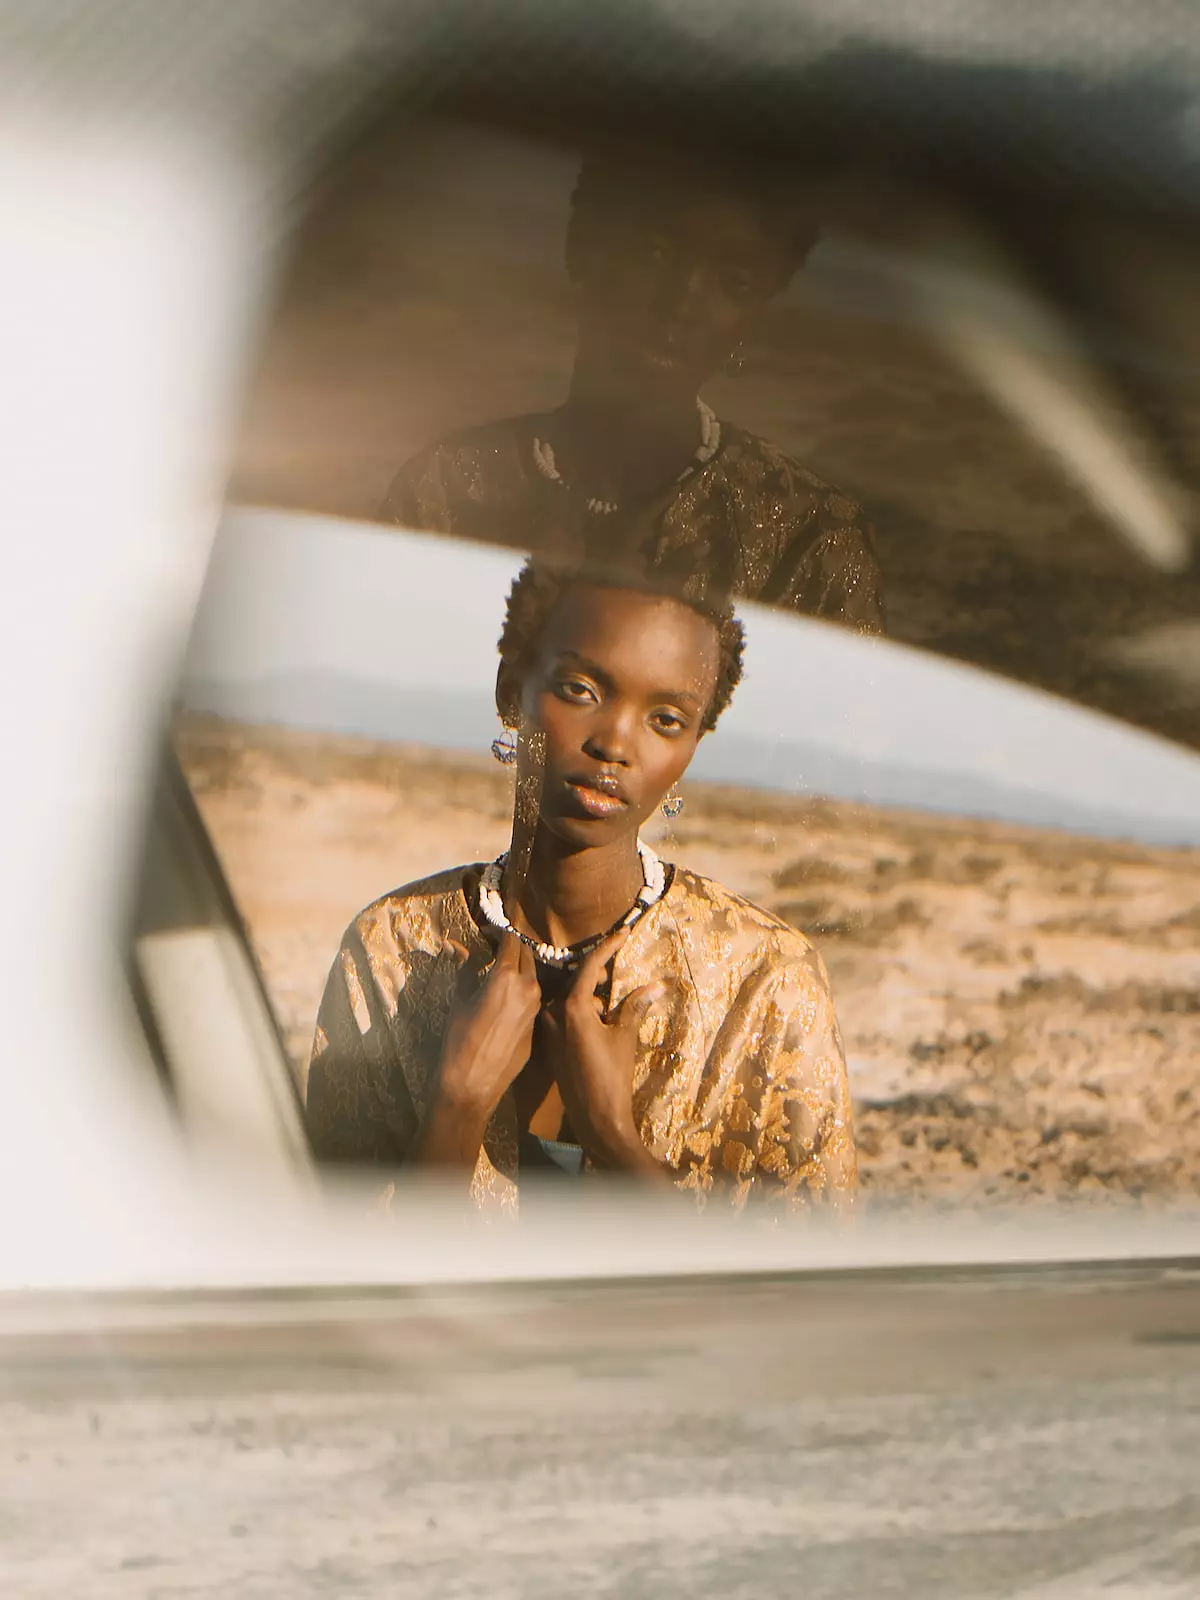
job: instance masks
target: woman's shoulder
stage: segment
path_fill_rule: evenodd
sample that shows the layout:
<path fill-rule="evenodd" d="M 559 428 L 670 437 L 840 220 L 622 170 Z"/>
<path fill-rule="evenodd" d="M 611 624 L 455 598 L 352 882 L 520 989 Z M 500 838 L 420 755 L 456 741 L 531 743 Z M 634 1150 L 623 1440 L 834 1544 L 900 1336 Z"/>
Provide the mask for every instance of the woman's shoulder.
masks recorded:
<path fill-rule="evenodd" d="M 669 898 L 670 906 L 680 930 L 715 962 L 725 962 L 733 949 L 741 959 L 763 958 L 778 964 L 820 968 L 820 959 L 815 947 L 805 934 L 769 910 L 732 891 L 720 883 L 686 867 L 675 866 Z"/>
<path fill-rule="evenodd" d="M 410 459 L 414 464 L 437 457 L 446 460 L 452 460 L 483 451 L 492 454 L 499 452 L 519 452 L 545 419 L 538 414 L 523 414 L 472 425 L 451 432 L 427 445 Z"/>
<path fill-rule="evenodd" d="M 441 476 L 479 472 L 481 468 L 493 472 L 514 465 L 523 465 L 539 426 L 545 419 L 538 414 L 523 414 L 472 425 L 450 432 L 420 448 L 404 462 L 393 483 L 393 492 L 398 486 L 419 484 L 434 474 Z"/>
<path fill-rule="evenodd" d="M 790 500 L 805 500 L 836 524 L 854 525 L 863 521 L 864 511 L 859 502 L 836 485 L 820 476 L 801 460 L 773 442 L 734 423 L 721 422 L 727 470 L 759 479 Z"/>
<path fill-rule="evenodd" d="M 378 897 L 357 913 L 348 926 L 346 937 L 370 938 L 373 931 L 384 925 L 394 932 L 407 927 L 415 931 L 422 927 L 445 924 L 447 907 L 462 905 L 464 881 L 468 874 L 480 870 L 477 863 L 448 868 L 396 888 Z"/>
<path fill-rule="evenodd" d="M 532 414 L 496 420 L 452 432 L 419 450 L 405 462 L 393 480 L 380 513 L 381 519 L 409 526 L 455 532 L 460 517 L 474 515 L 482 505 L 495 515 L 515 496 L 519 503 L 527 497 L 533 440 L 542 417 Z"/>

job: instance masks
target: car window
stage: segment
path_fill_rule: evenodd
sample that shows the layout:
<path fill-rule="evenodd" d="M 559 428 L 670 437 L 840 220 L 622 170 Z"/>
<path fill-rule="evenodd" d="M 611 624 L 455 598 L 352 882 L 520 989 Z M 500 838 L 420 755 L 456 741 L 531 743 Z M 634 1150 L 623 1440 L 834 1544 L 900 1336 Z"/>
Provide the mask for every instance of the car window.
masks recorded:
<path fill-rule="evenodd" d="M 172 743 L 245 925 L 301 1106 L 323 1035 L 319 1010 L 362 908 L 402 887 L 503 853 L 513 826 L 513 776 L 488 752 L 499 731 L 494 678 L 507 593 L 529 549 L 593 561 L 627 537 L 670 579 L 731 593 L 746 629 L 745 678 L 682 782 L 683 812 L 649 819 L 644 835 L 657 851 L 807 940 L 827 970 L 849 1085 L 860 1194 L 869 1204 L 1010 1202 L 1026 1197 L 1176 1197 L 1194 1191 L 1200 1135 L 1190 1084 L 1199 1022 L 1200 726 L 1196 721 L 1195 350 L 1163 334 L 1192 255 L 1172 229 L 1104 212 L 981 217 L 957 196 L 834 161 L 790 172 L 764 155 L 562 130 L 446 114 L 377 126 L 313 199 L 250 391 L 225 515 L 178 697 Z M 693 446 L 639 411 L 640 439 L 603 406 L 640 360 L 648 376 L 681 364 L 703 375 Z M 346 1006 L 370 973 L 385 1000 L 398 982 L 366 945 Z M 1158 292 L 1136 296 L 1132 239 L 1156 264 Z M 556 508 L 579 502 L 592 520 L 586 533 Z M 624 494 L 645 513 L 628 537 Z"/>

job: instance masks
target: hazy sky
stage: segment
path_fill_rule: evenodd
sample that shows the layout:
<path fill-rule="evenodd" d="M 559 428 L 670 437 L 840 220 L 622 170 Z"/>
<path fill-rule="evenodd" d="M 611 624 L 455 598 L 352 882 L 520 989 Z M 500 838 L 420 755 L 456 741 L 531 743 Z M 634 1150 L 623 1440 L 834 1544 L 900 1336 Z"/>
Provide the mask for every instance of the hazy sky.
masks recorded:
<path fill-rule="evenodd" d="M 716 735 L 701 748 L 693 772 L 717 781 L 755 781 L 744 769 L 746 740 L 775 747 L 771 771 L 788 773 L 788 788 L 807 788 L 799 748 L 817 746 L 850 766 L 902 768 L 931 775 L 930 804 L 936 804 L 936 777 L 951 777 L 997 788 L 994 816 L 1009 816 L 1008 790 L 1031 791 L 1071 812 L 1079 808 L 1145 820 L 1147 835 L 1200 841 L 1200 757 L 1180 747 L 1039 692 L 891 642 L 864 639 L 835 627 L 745 607 L 748 638 L 746 677 Z M 425 690 L 458 696 L 479 708 L 470 725 L 490 728 L 497 641 L 507 588 L 520 562 L 503 552 L 292 512 L 232 511 L 218 543 L 189 656 L 187 678 L 193 684 L 249 685 L 272 677 L 328 677 L 411 693 Z M 871 792 L 878 802 L 912 803 L 911 789 L 902 796 Z M 794 770 L 786 758 L 791 745 L 798 747 Z"/>

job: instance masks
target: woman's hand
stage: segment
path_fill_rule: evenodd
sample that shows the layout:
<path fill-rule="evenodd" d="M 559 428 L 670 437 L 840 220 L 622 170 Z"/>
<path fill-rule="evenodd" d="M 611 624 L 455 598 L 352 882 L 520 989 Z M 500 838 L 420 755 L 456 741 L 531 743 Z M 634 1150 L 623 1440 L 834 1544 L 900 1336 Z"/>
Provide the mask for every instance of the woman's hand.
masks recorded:
<path fill-rule="evenodd" d="M 503 934 L 495 961 L 485 981 L 475 988 L 465 947 L 451 939 L 445 945 L 459 963 L 459 978 L 443 1044 L 438 1085 L 417 1153 L 419 1163 L 474 1166 L 489 1121 L 504 1093 L 529 1059 L 534 1025 L 541 1003 L 534 956 L 513 932 Z"/>
<path fill-rule="evenodd" d="M 620 930 L 604 941 L 586 958 L 566 999 L 544 1009 L 538 1027 L 551 1056 L 570 1127 L 593 1162 L 603 1167 L 654 1177 L 666 1177 L 665 1170 L 645 1148 L 635 1122 L 632 1103 L 638 1029 L 649 1008 L 663 995 L 662 984 L 647 984 L 629 994 L 614 1014 L 606 1018 L 596 992 L 606 967 L 624 943 L 628 930 Z"/>

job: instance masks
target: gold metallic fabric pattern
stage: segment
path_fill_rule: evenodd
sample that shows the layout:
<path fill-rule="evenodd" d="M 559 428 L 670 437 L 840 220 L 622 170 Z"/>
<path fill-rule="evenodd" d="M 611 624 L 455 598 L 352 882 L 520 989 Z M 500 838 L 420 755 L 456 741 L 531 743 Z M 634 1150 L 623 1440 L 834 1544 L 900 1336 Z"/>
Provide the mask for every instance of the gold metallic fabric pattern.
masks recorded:
<path fill-rule="evenodd" d="M 859 505 L 767 441 L 732 424 L 722 423 L 722 443 L 710 462 L 641 508 L 652 532 L 639 554 L 650 570 L 674 577 L 688 591 L 708 589 L 835 621 L 865 634 L 883 634 L 886 622 L 881 579 L 873 536 Z M 551 419 L 533 416 L 493 423 L 461 432 L 419 453 L 398 473 L 380 514 L 383 520 L 414 530 L 441 532 L 544 554 L 606 555 L 611 531 L 602 515 L 589 519 L 597 549 L 589 549 L 585 530 L 581 551 L 563 550 L 564 527 L 589 528 L 587 514 L 566 516 L 572 492 L 540 476 L 533 463 L 533 441 Z"/>
<path fill-rule="evenodd" d="M 679 867 L 666 894 L 635 927 L 614 963 L 609 1003 L 614 1008 L 637 987 L 659 981 L 666 993 L 641 1024 L 635 1063 L 634 1114 L 644 1144 L 700 1204 L 761 1202 L 781 1212 L 816 1201 L 842 1209 L 853 1199 L 857 1177 L 850 1099 L 842 1044 L 824 964 L 804 934 L 704 877 Z M 306 1087 L 306 1121 L 314 1152 L 321 1160 L 402 1166 L 414 1146 L 434 1090 L 457 969 L 445 940 L 462 943 L 481 982 L 494 954 L 470 912 L 465 889 L 480 869 L 456 868 L 383 897 L 360 914 L 346 932 L 321 1003 Z M 509 1091 L 491 1119 L 472 1184 L 472 1196 L 484 1211 L 516 1212 L 520 1177 L 515 1106 Z"/>

